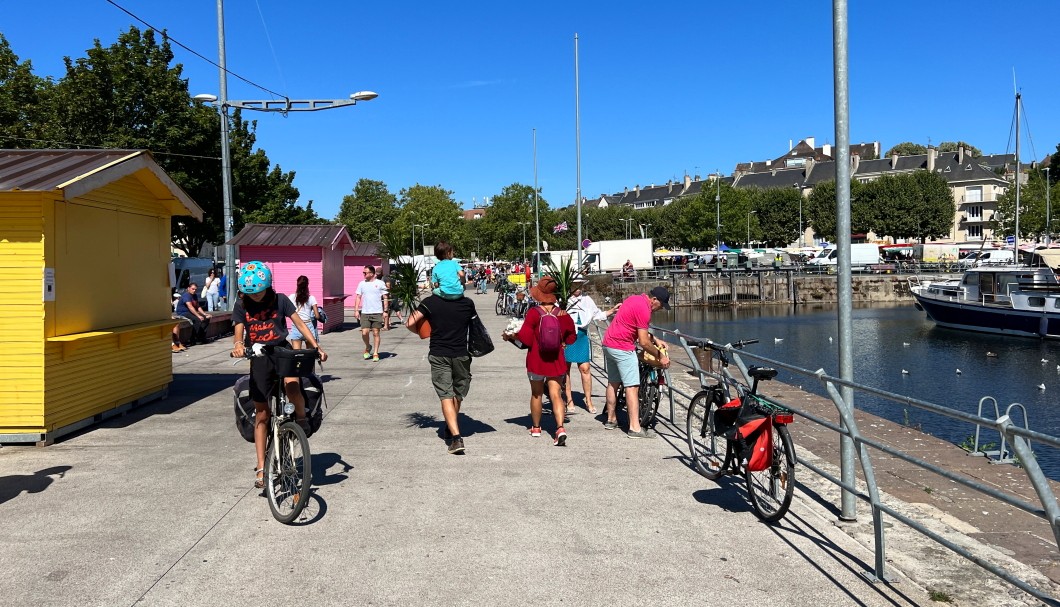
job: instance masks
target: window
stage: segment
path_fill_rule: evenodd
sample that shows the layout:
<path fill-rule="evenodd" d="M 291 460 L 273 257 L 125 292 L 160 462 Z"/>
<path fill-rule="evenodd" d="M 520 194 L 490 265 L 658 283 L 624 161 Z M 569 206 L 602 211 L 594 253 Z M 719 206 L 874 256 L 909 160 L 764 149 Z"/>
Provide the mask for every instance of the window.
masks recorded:
<path fill-rule="evenodd" d="M 1041 296 L 1032 296 L 1028 298 L 1028 306 L 1031 307 L 1040 308 L 1044 307 L 1045 303 L 1045 297 Z"/>
<path fill-rule="evenodd" d="M 982 202 L 982 195 L 983 191 L 982 186 L 966 187 L 965 202 L 970 203 L 975 203 Z"/>
<path fill-rule="evenodd" d="M 968 217 L 971 219 L 980 219 L 982 216 L 983 207 L 980 205 L 975 205 L 968 207 Z"/>
<path fill-rule="evenodd" d="M 968 226 L 967 231 L 967 238 L 977 240 L 982 239 L 982 226 L 978 225 L 973 226 Z"/>

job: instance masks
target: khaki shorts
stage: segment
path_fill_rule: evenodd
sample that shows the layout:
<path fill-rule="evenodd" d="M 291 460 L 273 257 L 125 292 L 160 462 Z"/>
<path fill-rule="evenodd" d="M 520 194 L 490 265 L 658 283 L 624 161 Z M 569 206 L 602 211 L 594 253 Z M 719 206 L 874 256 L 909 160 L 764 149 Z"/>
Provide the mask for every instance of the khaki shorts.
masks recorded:
<path fill-rule="evenodd" d="M 383 329 L 383 317 L 382 313 L 360 313 L 360 321 L 361 329 Z"/>
<path fill-rule="evenodd" d="M 428 360 L 431 367 L 431 379 L 439 399 L 450 399 L 454 398 L 462 400 L 466 397 L 469 391 L 471 377 L 471 356 L 455 357 L 449 357 L 429 355 Z"/>

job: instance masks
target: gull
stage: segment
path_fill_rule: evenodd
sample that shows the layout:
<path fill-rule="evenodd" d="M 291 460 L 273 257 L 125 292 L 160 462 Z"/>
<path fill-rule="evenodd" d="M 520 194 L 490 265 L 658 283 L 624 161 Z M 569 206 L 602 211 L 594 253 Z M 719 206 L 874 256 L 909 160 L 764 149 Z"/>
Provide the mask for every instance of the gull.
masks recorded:
<path fill-rule="evenodd" d="M 1042 360 L 1041 358 L 1041 364 L 1043 364 L 1043 365 L 1049 362 L 1048 359 L 1043 358 Z"/>
<path fill-rule="evenodd" d="M 956 370 L 956 374 L 958 375 L 962 375 L 962 371 L 958 368 Z"/>
<path fill-rule="evenodd" d="M 989 351 L 985 353 L 987 357 L 997 357 L 998 355 L 996 353 Z"/>
<path fill-rule="evenodd" d="M 1039 391 L 1043 391 L 1044 392 L 1046 388 L 1045 384 L 1043 383 L 1044 384 L 1039 384 L 1037 387 Z"/>
<path fill-rule="evenodd" d="M 833 342 L 833 339 L 830 335 L 827 340 L 831 343 Z M 1060 365 L 1057 366 L 1060 367 Z"/>
<path fill-rule="evenodd" d="M 783 338 L 774 338 L 774 342 L 778 344 L 782 342 L 783 340 Z"/>
<path fill-rule="evenodd" d="M 904 375 L 908 375 L 909 373 L 910 372 L 902 368 L 901 373 Z"/>
<path fill-rule="evenodd" d="M 909 347 L 911 344 L 908 342 L 903 342 L 903 347 Z"/>

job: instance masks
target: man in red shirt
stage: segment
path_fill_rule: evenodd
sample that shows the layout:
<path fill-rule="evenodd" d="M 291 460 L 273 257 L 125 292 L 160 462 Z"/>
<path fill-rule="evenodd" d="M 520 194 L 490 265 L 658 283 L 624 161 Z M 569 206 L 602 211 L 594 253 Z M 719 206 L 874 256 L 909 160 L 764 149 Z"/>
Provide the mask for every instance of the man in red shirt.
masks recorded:
<path fill-rule="evenodd" d="M 624 385 L 629 421 L 629 429 L 627 436 L 631 438 L 650 438 L 654 436 L 639 425 L 639 386 L 640 382 L 639 363 L 636 352 L 637 344 L 647 353 L 657 358 L 664 368 L 669 368 L 670 361 L 667 354 L 652 343 L 648 330 L 652 312 L 662 308 L 669 310 L 669 291 L 662 286 L 651 289 L 650 293 L 634 295 L 625 299 L 605 333 L 602 342 L 608 377 L 608 385 L 606 395 L 607 429 L 617 428 L 616 400 L 619 387 Z"/>

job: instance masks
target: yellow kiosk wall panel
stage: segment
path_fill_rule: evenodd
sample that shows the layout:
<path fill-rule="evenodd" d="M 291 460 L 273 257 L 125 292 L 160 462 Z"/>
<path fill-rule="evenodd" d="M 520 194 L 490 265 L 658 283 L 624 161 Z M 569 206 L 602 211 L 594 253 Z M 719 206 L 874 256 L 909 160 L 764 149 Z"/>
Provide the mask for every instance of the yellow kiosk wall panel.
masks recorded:
<path fill-rule="evenodd" d="M 42 423 L 44 378 L 43 353 L 44 221 L 41 194 L 34 192 L 0 193 L 0 427 L 19 426 L 38 426 Z"/>

